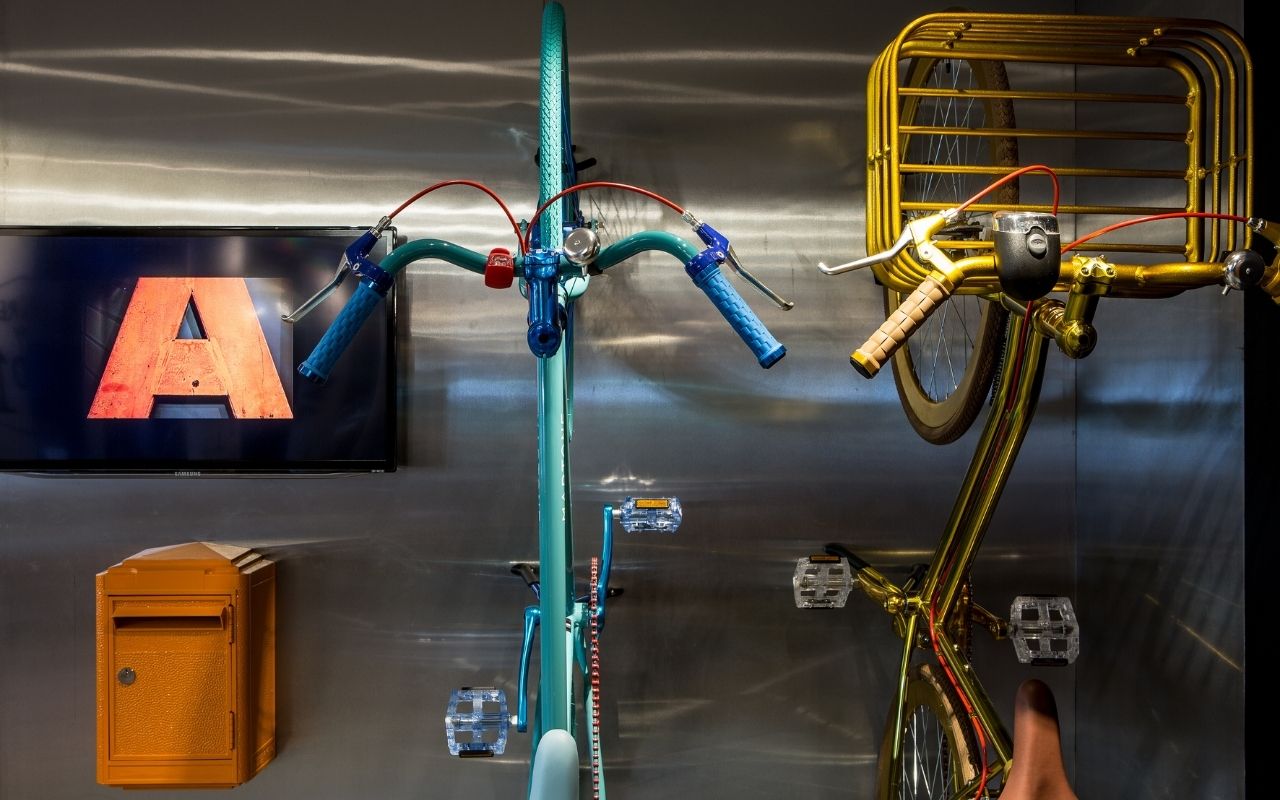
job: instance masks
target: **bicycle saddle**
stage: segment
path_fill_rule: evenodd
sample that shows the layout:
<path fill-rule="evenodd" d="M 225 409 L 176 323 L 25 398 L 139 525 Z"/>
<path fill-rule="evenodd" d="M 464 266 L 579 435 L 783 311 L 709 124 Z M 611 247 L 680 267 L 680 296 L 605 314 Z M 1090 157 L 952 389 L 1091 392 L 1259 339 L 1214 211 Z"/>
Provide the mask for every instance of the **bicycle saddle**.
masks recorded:
<path fill-rule="evenodd" d="M 1057 709 L 1051 690 L 1041 681 L 1033 679 L 1024 682 L 1019 688 L 1015 706 L 1013 766 L 1000 800 L 1078 800 L 1068 782 L 1062 759 Z"/>

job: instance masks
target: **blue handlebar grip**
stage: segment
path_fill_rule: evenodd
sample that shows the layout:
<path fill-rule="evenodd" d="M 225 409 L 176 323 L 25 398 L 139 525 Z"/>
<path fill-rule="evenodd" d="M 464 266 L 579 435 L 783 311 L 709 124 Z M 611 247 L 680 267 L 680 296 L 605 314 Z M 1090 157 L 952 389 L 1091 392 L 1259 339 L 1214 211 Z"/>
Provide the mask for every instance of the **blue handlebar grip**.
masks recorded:
<path fill-rule="evenodd" d="M 776 340 L 723 274 L 717 265 L 702 271 L 694 280 L 695 285 L 699 286 L 756 357 L 761 367 L 768 369 L 786 355 L 786 348 Z"/>
<path fill-rule="evenodd" d="M 327 330 L 308 358 L 298 368 L 298 373 L 317 383 L 325 383 L 334 365 L 366 320 L 383 297 L 365 281 L 361 281 L 353 294 L 337 317 Z"/>

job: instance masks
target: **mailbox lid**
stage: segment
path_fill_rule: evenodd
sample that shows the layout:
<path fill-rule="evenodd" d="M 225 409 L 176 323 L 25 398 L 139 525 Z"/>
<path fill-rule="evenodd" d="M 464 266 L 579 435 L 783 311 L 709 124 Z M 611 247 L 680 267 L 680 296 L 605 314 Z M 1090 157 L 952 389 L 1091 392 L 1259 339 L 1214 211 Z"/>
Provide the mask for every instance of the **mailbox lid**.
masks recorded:
<path fill-rule="evenodd" d="M 225 593 L 247 584 L 242 582 L 272 563 L 255 550 L 243 546 L 206 542 L 191 542 L 182 544 L 144 550 L 103 571 L 106 592 L 110 595 L 130 594 Z"/>
<path fill-rule="evenodd" d="M 127 558 L 111 569 L 124 568 L 135 570 L 168 570 L 188 568 L 213 569 L 231 572 L 238 572 L 262 556 L 249 547 L 211 542 L 192 542 L 181 544 L 147 549 Z"/>

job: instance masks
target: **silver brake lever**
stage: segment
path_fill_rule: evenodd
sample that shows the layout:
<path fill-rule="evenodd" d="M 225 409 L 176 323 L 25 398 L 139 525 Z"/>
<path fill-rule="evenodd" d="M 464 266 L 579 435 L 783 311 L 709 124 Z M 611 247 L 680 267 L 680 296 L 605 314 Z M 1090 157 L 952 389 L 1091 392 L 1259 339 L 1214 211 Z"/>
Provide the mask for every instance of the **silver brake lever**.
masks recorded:
<path fill-rule="evenodd" d="M 871 266 L 888 260 L 896 256 L 908 246 L 913 243 L 913 234 L 909 228 L 904 228 L 899 238 L 891 248 L 885 251 L 839 265 L 830 267 L 819 261 L 818 268 L 824 275 L 835 275 Z"/>
<path fill-rule="evenodd" d="M 349 271 L 349 265 L 344 254 L 340 261 L 334 276 L 329 283 L 290 314 L 282 316 L 282 320 L 287 323 L 295 323 L 307 315 L 325 300 L 345 279 Z"/>
<path fill-rule="evenodd" d="M 734 271 L 783 310 L 789 310 L 794 307 L 794 303 L 783 298 L 745 269 L 738 260 L 732 246 L 728 246 L 726 253 L 726 260 Z"/>

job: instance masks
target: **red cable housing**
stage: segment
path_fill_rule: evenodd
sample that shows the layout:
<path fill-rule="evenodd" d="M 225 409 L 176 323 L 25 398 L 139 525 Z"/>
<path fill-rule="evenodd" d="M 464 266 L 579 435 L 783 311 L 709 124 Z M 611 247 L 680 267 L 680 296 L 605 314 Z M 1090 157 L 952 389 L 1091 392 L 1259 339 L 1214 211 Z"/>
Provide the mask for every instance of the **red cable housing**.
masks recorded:
<path fill-rule="evenodd" d="M 548 199 L 538 208 L 529 222 L 528 231 L 522 241 L 522 247 L 526 249 L 529 245 L 533 226 L 545 211 L 554 203 L 567 195 L 588 189 L 603 188 L 617 189 L 636 193 L 654 200 L 666 206 L 682 216 L 686 213 L 684 208 L 658 193 L 629 184 L 607 181 L 591 181 L 574 185 L 565 189 Z"/>
<path fill-rule="evenodd" d="M 1134 218 L 1103 227 L 1079 238 L 1062 249 L 1061 253 L 1066 253 L 1077 248 L 1082 244 L 1106 233 L 1123 228 L 1144 223 L 1163 220 L 1187 218 L 1199 218 L 1225 220 L 1243 223 L 1248 223 L 1248 218 L 1240 216 L 1207 212 L 1171 212 Z"/>
<path fill-rule="evenodd" d="M 525 240 L 515 219 L 508 206 L 498 194 L 483 184 L 475 181 L 459 179 L 453 179 L 436 183 L 421 190 L 406 200 L 388 215 L 388 219 L 393 219 L 409 206 L 428 194 L 445 187 L 457 185 L 468 186 L 482 191 L 494 200 L 501 208 L 508 220 L 517 239 L 521 254 L 525 254 Z"/>
<path fill-rule="evenodd" d="M 1034 172 L 1044 173 L 1050 177 L 1053 185 L 1053 214 L 1057 214 L 1059 206 L 1060 194 L 1060 183 L 1056 172 L 1050 167 L 1040 164 L 1023 167 L 1013 171 L 996 181 L 990 184 L 984 189 L 955 208 L 957 212 L 962 211 L 999 187 L 1014 180 L 1022 175 Z"/>

